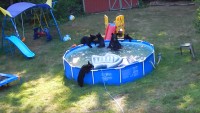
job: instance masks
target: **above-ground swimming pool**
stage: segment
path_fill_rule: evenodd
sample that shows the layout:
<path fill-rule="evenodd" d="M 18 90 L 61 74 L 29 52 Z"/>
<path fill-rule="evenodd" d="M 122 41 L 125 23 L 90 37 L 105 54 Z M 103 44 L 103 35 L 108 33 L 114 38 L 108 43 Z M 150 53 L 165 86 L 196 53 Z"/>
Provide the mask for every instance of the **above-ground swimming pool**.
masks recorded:
<path fill-rule="evenodd" d="M 93 43 L 92 46 L 94 48 L 90 48 L 86 45 L 79 45 L 66 51 L 63 57 L 64 72 L 66 77 L 69 79 L 73 79 L 77 81 L 78 76 L 81 66 L 88 63 L 88 61 L 92 62 L 92 55 L 95 55 L 104 56 L 108 53 L 117 55 L 121 57 L 123 59 L 121 63 L 115 67 L 111 68 L 94 69 L 85 75 L 84 82 L 86 84 L 101 84 L 105 83 L 111 85 L 118 85 L 133 81 L 143 77 L 149 73 L 154 69 L 155 61 L 155 53 L 153 44 L 151 44 L 147 42 L 139 40 L 133 40 L 130 42 L 125 40 L 121 40 L 120 42 L 123 47 L 123 48 L 118 51 L 113 51 L 108 48 L 107 47 L 109 43 L 109 41 L 105 41 L 106 48 L 97 48 Z"/>

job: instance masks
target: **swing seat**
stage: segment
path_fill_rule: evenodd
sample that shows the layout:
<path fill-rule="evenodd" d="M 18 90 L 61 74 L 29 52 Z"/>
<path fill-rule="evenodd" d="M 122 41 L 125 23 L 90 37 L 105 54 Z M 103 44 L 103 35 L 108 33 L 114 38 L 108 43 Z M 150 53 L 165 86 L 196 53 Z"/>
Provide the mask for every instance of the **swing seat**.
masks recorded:
<path fill-rule="evenodd" d="M 46 35 L 44 31 L 43 31 L 36 33 L 40 36 L 45 36 Z"/>
<path fill-rule="evenodd" d="M 37 38 L 45 36 L 46 34 L 40 27 L 36 27 L 35 29 L 34 27 L 34 34 L 36 40 Z"/>

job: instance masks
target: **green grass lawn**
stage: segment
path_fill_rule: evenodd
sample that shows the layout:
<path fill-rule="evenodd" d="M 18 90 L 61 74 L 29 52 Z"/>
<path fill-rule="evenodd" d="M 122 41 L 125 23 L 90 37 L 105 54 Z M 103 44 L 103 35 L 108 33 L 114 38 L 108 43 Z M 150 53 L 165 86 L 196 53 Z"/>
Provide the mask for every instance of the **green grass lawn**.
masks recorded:
<path fill-rule="evenodd" d="M 32 59 L 26 59 L 17 49 L 14 56 L 7 57 L 3 52 L 1 52 L 0 59 L 0 73 L 12 73 L 21 76 L 21 82 L 14 82 L 8 87 L 0 88 L 0 112 L 23 112 L 27 113 L 32 112 L 51 112 L 82 113 L 87 112 L 94 113 L 114 113 L 121 112 L 119 107 L 106 92 L 103 85 L 87 85 L 81 89 L 76 82 L 65 78 L 62 61 L 62 57 L 66 50 L 68 50 L 72 44 L 78 44 L 81 37 L 85 35 L 101 33 L 104 34 L 104 13 L 108 16 L 110 22 L 114 21 L 115 17 L 121 14 L 125 15 L 125 26 L 126 32 L 136 39 L 144 40 L 154 44 L 156 54 L 161 53 L 163 58 L 154 71 L 147 76 L 137 81 L 117 86 L 107 86 L 107 88 L 110 93 L 118 102 L 123 109 L 125 113 L 200 113 L 200 62 L 199 58 L 200 48 L 200 35 L 195 30 L 193 22 L 194 22 L 196 6 L 164 6 L 160 7 L 152 7 L 119 11 L 101 13 L 97 14 L 85 15 L 81 17 L 77 17 L 73 22 L 67 22 L 59 26 L 63 34 L 70 34 L 72 40 L 65 42 L 61 42 L 58 37 L 54 28 L 50 29 L 54 39 L 50 42 L 46 42 L 44 37 L 37 40 L 33 40 L 33 31 L 30 29 L 26 29 L 26 45 L 35 52 L 36 57 Z M 188 50 L 184 50 L 182 55 L 180 55 L 179 45 L 185 42 L 190 42 L 193 44 L 195 51 L 196 59 L 193 60 Z"/>

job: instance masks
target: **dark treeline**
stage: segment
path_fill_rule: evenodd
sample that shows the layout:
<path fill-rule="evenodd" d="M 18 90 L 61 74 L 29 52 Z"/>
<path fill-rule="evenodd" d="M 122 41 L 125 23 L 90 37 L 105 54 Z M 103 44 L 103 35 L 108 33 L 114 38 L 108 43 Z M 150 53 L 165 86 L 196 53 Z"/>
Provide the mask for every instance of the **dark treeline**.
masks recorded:
<path fill-rule="evenodd" d="M 54 13 L 56 17 L 56 18 L 60 19 L 68 17 L 71 14 L 76 15 L 83 14 L 83 9 L 82 0 L 51 0 L 54 2 L 56 1 L 56 4 L 54 8 L 53 8 L 55 13 Z M 4 7 L 2 8 L 7 9 L 11 4 L 19 2 L 24 2 L 39 3 L 44 3 L 47 1 L 45 0 L 0 0 L 0 7 Z M 2 16 L 1 14 L 0 18 Z"/>

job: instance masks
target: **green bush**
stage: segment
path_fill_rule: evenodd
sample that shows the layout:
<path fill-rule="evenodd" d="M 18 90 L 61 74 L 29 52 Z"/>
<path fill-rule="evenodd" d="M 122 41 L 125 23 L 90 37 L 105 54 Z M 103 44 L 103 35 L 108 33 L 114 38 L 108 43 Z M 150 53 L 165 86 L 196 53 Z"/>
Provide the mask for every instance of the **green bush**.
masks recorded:
<path fill-rule="evenodd" d="M 66 22 L 66 20 L 69 16 L 69 15 L 73 14 L 71 15 L 77 15 L 75 16 L 83 14 L 83 9 L 82 0 L 51 0 L 53 1 L 57 1 L 55 7 L 53 8 L 54 12 L 54 14 L 57 20 L 60 21 L 65 20 Z M 47 1 L 45 0 L 36 0 L 38 1 L 34 0 L 13 0 L 13 3 L 20 2 L 24 2 L 39 3 L 44 3 Z M 6 9 L 10 4 L 9 2 L 5 1 L 0 1 L 1 7 L 5 8 Z M 2 18 L 1 16 L 3 15 L 1 15 L 0 18 Z M 2 19 L 0 19 L 1 22 Z"/>
<path fill-rule="evenodd" d="M 196 11 L 195 21 L 194 24 L 195 22 L 195 27 L 198 32 L 200 32 L 200 9 L 199 7 Z"/>
<path fill-rule="evenodd" d="M 83 14 L 83 9 L 82 0 L 59 0 L 55 6 L 54 8 L 55 12 L 56 13 L 54 13 L 57 19 L 59 20 L 62 19 L 60 20 L 64 19 L 66 20 L 66 18 L 68 18 L 70 14 L 77 15 Z"/>

